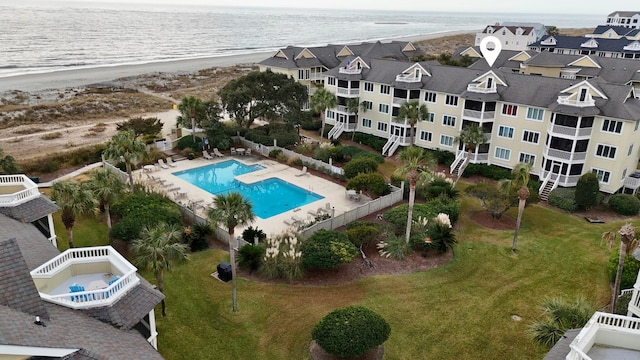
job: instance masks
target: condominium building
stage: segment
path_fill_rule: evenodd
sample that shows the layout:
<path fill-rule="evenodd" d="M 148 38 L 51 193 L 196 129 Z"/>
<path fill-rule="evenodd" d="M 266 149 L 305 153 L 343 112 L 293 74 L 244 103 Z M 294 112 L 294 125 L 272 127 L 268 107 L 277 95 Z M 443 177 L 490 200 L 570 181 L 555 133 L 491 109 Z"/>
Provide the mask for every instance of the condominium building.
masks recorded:
<path fill-rule="evenodd" d="M 611 13 L 607 16 L 606 25 L 623 27 L 630 28 L 640 29 L 640 22 L 639 24 L 640 16 L 640 12 L 636 11 L 616 11 Z"/>
<path fill-rule="evenodd" d="M 339 65 L 323 72 L 324 87 L 336 95 L 339 106 L 326 112 L 327 123 L 334 126 L 330 135 L 337 138 L 344 132 L 358 131 L 387 139 L 382 155 L 392 156 L 400 146 L 410 146 L 411 130 L 417 146 L 454 152 L 457 157 L 451 167 L 452 175 L 460 174 L 468 163 L 492 164 L 509 168 L 523 162 L 532 164 L 532 173 L 542 180 L 541 195 L 543 199 L 553 188 L 575 186 L 580 176 L 587 172 L 597 173 L 601 190 L 607 193 L 614 193 L 626 188 L 635 191 L 640 185 L 636 169 L 639 159 L 640 139 L 638 132 L 640 121 L 640 101 L 632 84 L 612 82 L 599 77 L 584 79 L 536 76 L 516 73 L 511 69 L 482 69 L 445 66 L 432 62 L 407 62 L 353 55 L 342 58 Z M 455 142 L 463 127 L 478 124 L 485 132 L 488 143 L 476 146 L 469 158 L 463 145 Z M 400 107 L 406 101 L 416 101 L 429 107 L 429 115 L 412 129 L 405 119 L 396 118 Z M 363 107 L 357 116 L 345 106 L 348 98 L 358 98 Z M 291 69 L 277 67 L 268 59 L 259 65 L 262 70 L 291 73 Z"/>
<path fill-rule="evenodd" d="M 479 46 L 483 39 L 489 36 L 495 37 L 499 39 L 503 50 L 526 50 L 529 44 L 536 42 L 539 38 L 537 31 L 533 26 L 520 26 L 516 25 L 512 26 L 502 25 L 491 25 L 486 27 L 480 32 L 476 33 L 475 38 L 475 45 Z"/>

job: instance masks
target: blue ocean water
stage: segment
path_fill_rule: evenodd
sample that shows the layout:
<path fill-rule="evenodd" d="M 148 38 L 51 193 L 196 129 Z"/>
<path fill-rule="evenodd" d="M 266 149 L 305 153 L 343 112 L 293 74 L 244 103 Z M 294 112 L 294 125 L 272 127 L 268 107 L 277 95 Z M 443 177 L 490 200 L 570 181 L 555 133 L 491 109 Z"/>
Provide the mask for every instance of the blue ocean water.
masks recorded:
<path fill-rule="evenodd" d="M 604 22 L 606 15 L 520 14 L 354 10 L 257 8 L 100 3 L 83 3 L 51 0 L 47 2 L 4 0 L 0 4 L 0 77 L 36 72 L 45 72 L 74 68 L 143 63 L 269 51 L 290 45 L 307 46 L 356 42 L 435 33 L 454 30 L 475 30 L 496 22 L 511 21 L 539 22 L 563 28 L 578 28 L 593 27 Z"/>

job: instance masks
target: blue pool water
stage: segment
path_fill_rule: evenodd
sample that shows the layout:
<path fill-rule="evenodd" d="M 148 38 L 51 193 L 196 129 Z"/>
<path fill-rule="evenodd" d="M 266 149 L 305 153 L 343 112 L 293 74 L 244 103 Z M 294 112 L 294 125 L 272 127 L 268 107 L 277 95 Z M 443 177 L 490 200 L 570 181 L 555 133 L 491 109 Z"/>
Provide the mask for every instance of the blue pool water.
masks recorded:
<path fill-rule="evenodd" d="M 214 195 L 225 194 L 235 191 L 239 192 L 251 202 L 254 214 L 260 218 L 265 219 L 321 199 L 324 197 L 277 178 L 269 178 L 255 183 L 245 184 L 235 179 L 237 176 L 264 169 L 262 165 L 246 165 L 235 160 L 229 160 L 219 163 L 174 173 L 172 174 Z"/>

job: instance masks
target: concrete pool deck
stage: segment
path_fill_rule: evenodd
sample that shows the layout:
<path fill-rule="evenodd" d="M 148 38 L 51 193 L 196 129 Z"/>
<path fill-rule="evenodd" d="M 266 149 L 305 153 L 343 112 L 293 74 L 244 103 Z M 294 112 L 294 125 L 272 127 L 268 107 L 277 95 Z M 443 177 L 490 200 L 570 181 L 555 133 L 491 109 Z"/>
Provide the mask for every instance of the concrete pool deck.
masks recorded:
<path fill-rule="evenodd" d="M 265 169 L 237 176 L 236 179 L 245 183 L 252 183 L 271 178 L 277 178 L 324 197 L 324 198 L 286 212 L 264 219 L 257 217 L 250 226 L 259 228 L 269 236 L 279 234 L 291 228 L 285 221 L 290 222 L 293 216 L 299 217 L 308 223 L 314 217 L 307 212 L 328 206 L 334 209 L 335 216 L 360 206 L 366 199 L 355 201 L 347 196 L 346 189 L 342 186 L 309 173 L 299 176 L 301 170 L 258 155 L 240 156 L 226 156 L 209 160 L 202 158 L 178 161 L 173 164 L 176 166 L 165 169 L 158 166 L 152 171 L 138 170 L 138 178 L 153 186 L 158 190 L 166 193 L 172 199 L 183 204 L 196 201 L 205 206 L 212 203 L 214 196 L 208 192 L 172 174 L 176 172 L 214 164 L 232 159 L 248 165 L 261 164 Z M 164 187 L 149 179 L 151 175 L 164 181 Z M 205 210 L 201 207 L 197 207 L 196 214 L 206 218 Z M 244 228 L 237 227 L 235 233 L 239 236 Z M 170 188 L 179 188 L 180 190 L 169 191 Z"/>

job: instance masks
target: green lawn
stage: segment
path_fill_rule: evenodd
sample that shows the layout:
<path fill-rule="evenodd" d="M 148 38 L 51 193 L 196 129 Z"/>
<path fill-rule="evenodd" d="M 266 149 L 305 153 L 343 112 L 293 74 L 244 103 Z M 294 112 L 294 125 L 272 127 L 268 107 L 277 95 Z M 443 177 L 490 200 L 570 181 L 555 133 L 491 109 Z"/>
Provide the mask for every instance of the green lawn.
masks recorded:
<path fill-rule="evenodd" d="M 602 231 L 617 230 L 622 223 L 590 224 L 579 218 L 541 206 L 529 206 L 525 211 L 516 256 L 510 252 L 513 231 L 490 230 L 476 225 L 466 214 L 479 209 L 475 199 L 462 197 L 463 213 L 456 232 L 459 240 L 453 261 L 440 268 L 408 275 L 370 277 L 356 282 L 337 286 L 316 287 L 258 283 L 242 279 L 238 281 L 238 313 L 231 313 L 231 283 L 223 283 L 210 276 L 219 262 L 229 259 L 226 251 L 212 250 L 193 254 L 190 263 L 175 266 L 165 277 L 167 316 L 163 319 L 157 310 L 159 352 L 168 359 L 308 359 L 308 346 L 312 326 L 331 310 L 348 305 L 364 305 L 382 315 L 392 325 L 391 337 L 385 344 L 385 359 L 541 359 L 548 349 L 533 344 L 526 332 L 527 326 L 540 315 L 539 303 L 547 296 L 564 296 L 570 299 L 580 295 L 601 307 L 608 303 L 609 291 L 606 267 L 609 251 L 600 239 Z M 105 244 L 106 234 L 105 226 L 84 219 L 76 225 L 75 237 L 77 246 Z M 66 242 L 61 224 L 55 224 L 61 232 L 61 245 Z M 522 321 L 511 320 L 514 314 L 522 317 Z M 148 273 L 142 272 L 152 282 L 156 282 Z M 507 213 L 515 217 L 516 208 Z M 92 238 L 85 242 L 83 236 Z"/>

